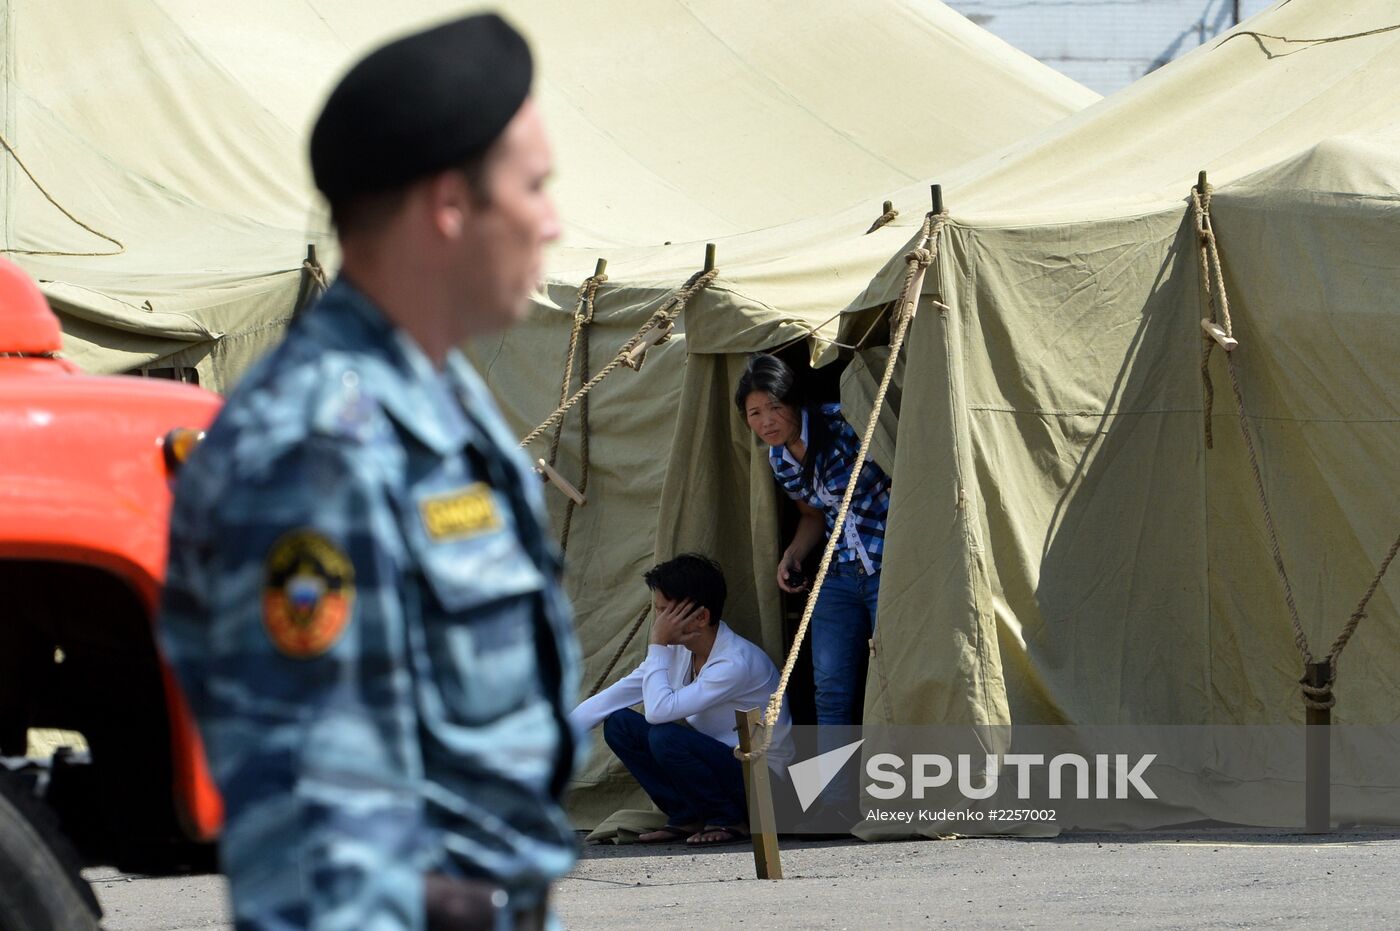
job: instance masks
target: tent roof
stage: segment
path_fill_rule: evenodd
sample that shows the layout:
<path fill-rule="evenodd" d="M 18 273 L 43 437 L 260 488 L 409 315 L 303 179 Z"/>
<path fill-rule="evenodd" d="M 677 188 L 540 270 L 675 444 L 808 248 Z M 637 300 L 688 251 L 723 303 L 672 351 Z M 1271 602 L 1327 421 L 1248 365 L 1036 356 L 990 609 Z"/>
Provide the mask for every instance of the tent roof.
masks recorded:
<path fill-rule="evenodd" d="M 572 243 L 579 246 L 646 245 L 735 234 L 822 213 L 950 168 L 1054 122 L 1099 98 L 1096 94 L 1023 54 L 935 0 L 879 0 L 859 5 L 827 0 L 792 7 L 718 0 L 681 0 L 644 4 L 612 0 L 583 4 L 520 0 L 507 13 L 528 34 L 538 53 L 536 89 L 559 157 L 553 189 Z M 375 6 L 356 0 L 318 0 L 298 5 L 267 3 L 236 29 L 197 0 L 160 0 L 188 38 L 290 127 L 307 128 L 330 87 L 351 60 L 390 34 L 409 30 L 450 13 L 440 0 L 408 0 L 395 5 L 396 21 L 388 24 Z M 295 55 L 250 61 L 246 49 L 287 40 L 297 39 Z M 296 173 L 304 173 L 302 150 L 295 150 Z"/>
<path fill-rule="evenodd" d="M 984 222 L 1023 223 L 1140 214 L 1178 207 L 1202 169 L 1217 189 L 1337 137 L 1391 139 L 1400 127 L 1394 89 L 1400 86 L 1400 19 L 1389 0 L 1284 0 L 1237 28 L 1058 125 L 958 171 L 948 182 L 954 214 Z M 1331 155 L 1348 157 L 1363 153 L 1354 144 L 1331 148 Z M 1337 169 L 1324 173 L 1349 172 L 1348 182 L 1364 182 L 1365 168 Z M 1309 181 L 1297 175 L 1289 183 Z"/>
<path fill-rule="evenodd" d="M 1257 196 L 1314 198 L 1319 195 L 1389 199 L 1400 205 L 1400 126 L 1364 134 L 1335 136 L 1323 140 L 1291 157 L 1247 175 L 1229 186 L 1230 198 Z"/>
<path fill-rule="evenodd" d="M 247 308 L 291 305 L 307 241 L 333 246 L 305 164 L 305 135 L 319 103 L 351 59 L 384 37 L 457 12 L 441 0 L 404 0 L 387 19 L 381 5 L 358 0 L 256 1 L 220 15 L 200 0 L 168 0 L 94 5 L 75 0 L 3 0 L 5 56 L 0 129 L 33 176 L 5 157 L 3 240 L 65 314 L 89 325 L 69 328 L 68 352 L 84 365 L 107 369 L 170 351 L 171 341 L 206 340 L 270 321 L 251 321 Z M 1084 106 L 1097 96 L 1011 48 L 933 0 L 881 0 L 856 7 L 834 0 L 805 4 L 799 18 L 784 6 L 696 0 L 636 5 L 615 0 L 585 5 L 535 1 L 513 4 L 511 14 L 531 36 L 540 55 L 538 90 L 559 153 L 556 193 L 573 247 L 595 257 L 599 250 L 733 234 L 867 199 L 876 213 L 881 192 L 979 155 Z"/>
<path fill-rule="evenodd" d="M 1203 168 L 1222 198 L 1269 190 L 1281 198 L 1296 196 L 1295 185 L 1394 199 L 1397 174 L 1391 144 L 1400 128 L 1394 88 L 1400 87 L 1400 31 L 1392 5 L 1384 0 L 1284 0 L 1241 27 L 1057 124 L 940 176 L 950 214 L 957 224 L 980 227 L 1061 227 L 1180 210 Z M 810 326 L 843 309 L 861 310 L 893 300 L 903 279 L 903 251 L 930 205 L 928 183 L 920 182 L 889 194 L 901 214 L 891 225 L 865 236 L 874 209 L 862 206 L 720 240 L 718 288 L 729 292 L 727 305 L 776 325 Z M 685 278 L 698 263 L 699 249 L 690 244 L 610 253 L 610 275 L 661 288 Z M 734 342 L 727 334 L 753 328 L 728 316 L 711 320 L 691 344 L 692 351 L 728 351 Z M 555 267 L 577 282 L 592 270 L 588 250 L 564 250 L 578 253 Z"/>

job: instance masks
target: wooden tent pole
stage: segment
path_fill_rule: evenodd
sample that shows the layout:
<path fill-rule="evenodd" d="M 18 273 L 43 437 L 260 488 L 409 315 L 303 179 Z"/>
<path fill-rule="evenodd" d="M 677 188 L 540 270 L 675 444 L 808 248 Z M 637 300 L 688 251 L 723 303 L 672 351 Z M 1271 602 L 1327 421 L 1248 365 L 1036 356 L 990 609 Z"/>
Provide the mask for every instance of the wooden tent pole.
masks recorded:
<path fill-rule="evenodd" d="M 1310 703 L 1306 709 L 1305 768 L 1305 821 L 1307 834 L 1330 833 L 1330 780 L 1331 708 Z M 1330 661 L 1307 663 L 1305 681 L 1311 688 L 1328 689 L 1332 683 L 1332 673 Z"/>
<path fill-rule="evenodd" d="M 757 878 L 778 880 L 783 878 L 775 821 L 771 785 L 771 776 L 765 755 L 750 759 L 747 755 L 752 752 L 755 732 L 763 723 L 763 715 L 757 708 L 745 711 L 735 711 L 740 750 L 746 755 L 742 759 L 743 773 L 750 816 L 751 837 Z"/>

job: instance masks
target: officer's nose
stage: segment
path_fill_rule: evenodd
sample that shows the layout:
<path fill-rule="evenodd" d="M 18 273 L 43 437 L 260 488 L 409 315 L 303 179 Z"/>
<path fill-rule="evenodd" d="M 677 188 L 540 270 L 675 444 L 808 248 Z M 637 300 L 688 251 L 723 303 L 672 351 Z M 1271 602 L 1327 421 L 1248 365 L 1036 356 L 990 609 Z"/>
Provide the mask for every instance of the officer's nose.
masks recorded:
<path fill-rule="evenodd" d="M 562 233 L 562 227 L 552 198 L 547 195 L 545 197 L 544 214 L 541 221 L 540 234 L 541 242 L 545 244 L 551 243 L 559 239 Z"/>

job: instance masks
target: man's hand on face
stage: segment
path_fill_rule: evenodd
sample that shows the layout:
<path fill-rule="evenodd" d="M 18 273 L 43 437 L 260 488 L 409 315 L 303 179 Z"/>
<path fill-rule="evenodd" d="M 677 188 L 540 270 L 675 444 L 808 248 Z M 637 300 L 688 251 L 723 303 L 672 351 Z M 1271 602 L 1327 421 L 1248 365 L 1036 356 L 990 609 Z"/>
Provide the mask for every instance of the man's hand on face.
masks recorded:
<path fill-rule="evenodd" d="M 684 643 L 704 626 L 706 619 L 702 614 L 706 609 L 689 601 L 674 601 L 659 609 L 652 627 L 650 643 L 661 645 L 674 645 Z"/>

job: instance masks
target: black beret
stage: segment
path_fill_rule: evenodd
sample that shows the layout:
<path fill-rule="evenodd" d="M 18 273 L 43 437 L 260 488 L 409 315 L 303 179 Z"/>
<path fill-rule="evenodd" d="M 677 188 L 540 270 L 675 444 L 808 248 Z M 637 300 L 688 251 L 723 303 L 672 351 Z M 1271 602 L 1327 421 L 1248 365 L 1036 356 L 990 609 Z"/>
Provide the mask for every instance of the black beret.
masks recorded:
<path fill-rule="evenodd" d="M 460 19 L 394 41 L 369 54 L 349 71 L 332 92 L 313 129 L 309 148 L 315 185 L 332 201 L 351 195 L 391 189 L 465 161 L 486 151 L 516 114 L 528 94 L 532 77 L 532 58 L 524 38 L 496 14 L 481 14 Z"/>

